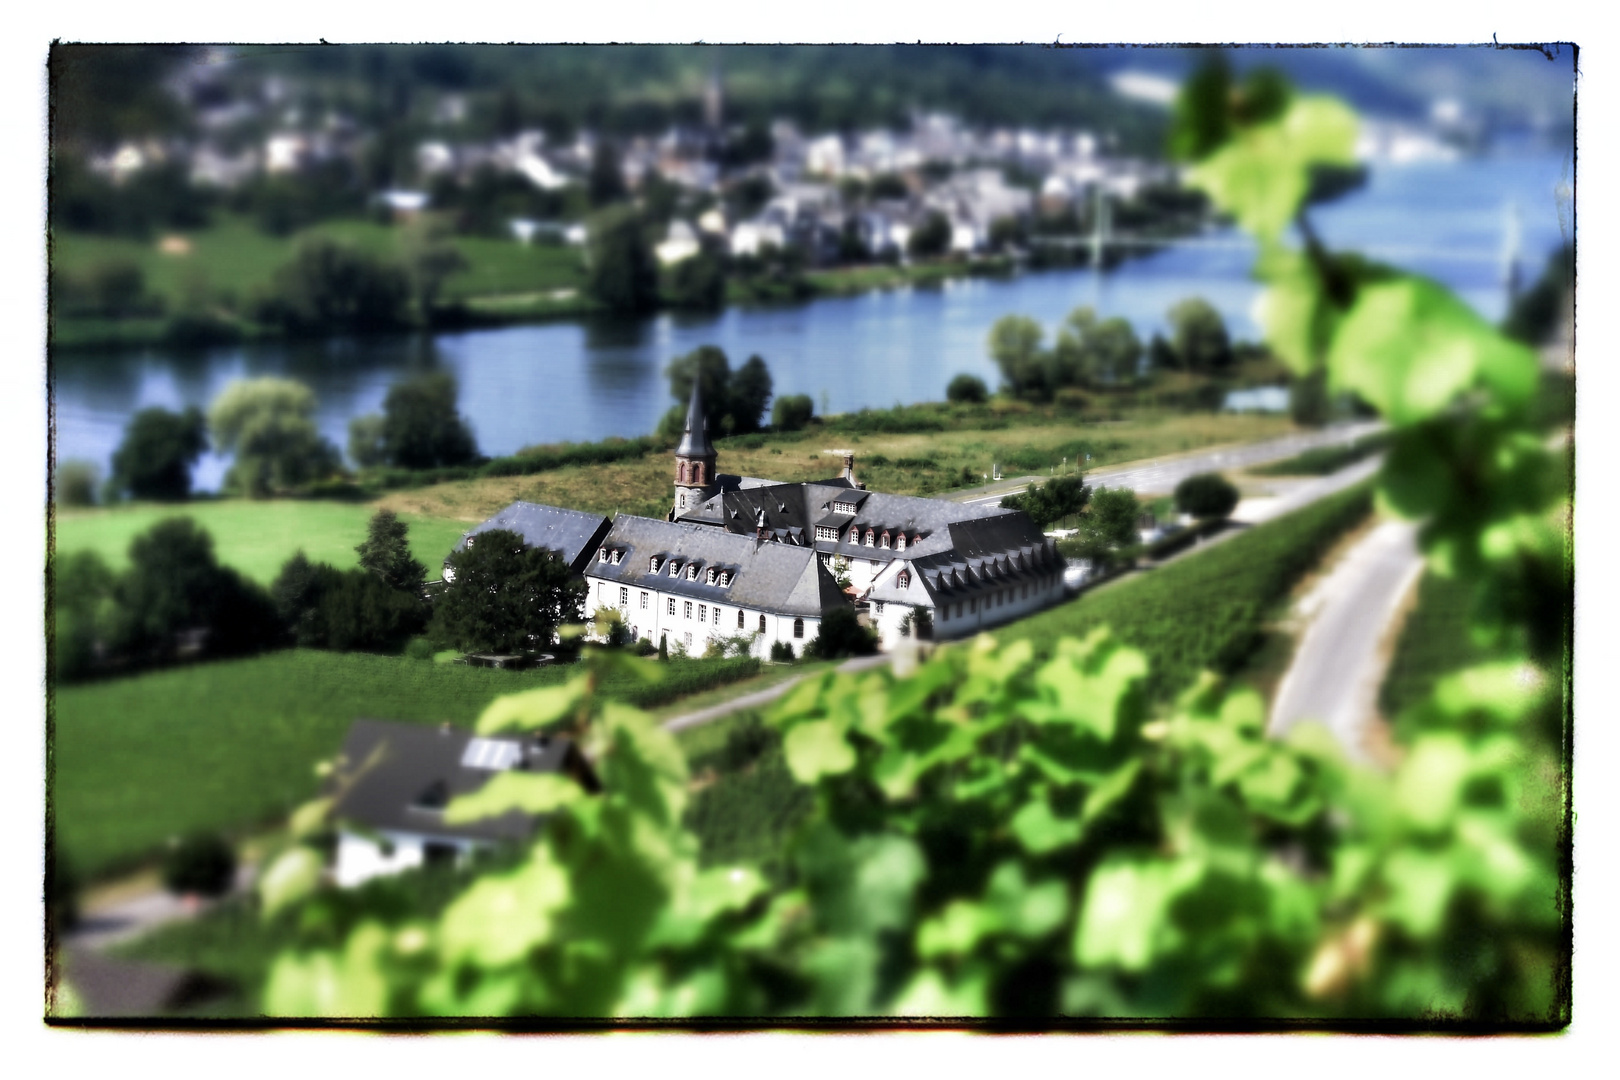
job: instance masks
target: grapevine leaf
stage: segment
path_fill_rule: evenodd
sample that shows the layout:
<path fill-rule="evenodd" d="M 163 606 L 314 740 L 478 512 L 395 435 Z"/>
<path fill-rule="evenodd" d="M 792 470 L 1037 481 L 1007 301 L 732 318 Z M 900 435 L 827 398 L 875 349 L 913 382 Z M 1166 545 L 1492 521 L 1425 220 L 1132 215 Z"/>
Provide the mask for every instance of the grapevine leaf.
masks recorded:
<path fill-rule="evenodd" d="M 439 949 L 445 960 L 454 963 L 465 959 L 491 968 L 513 963 L 550 939 L 554 915 L 566 905 L 572 893 L 569 875 L 555 862 L 546 848 L 538 848 L 527 863 L 511 872 L 482 877 L 447 908 L 440 922 Z"/>
<path fill-rule="evenodd" d="M 534 815 L 548 814 L 583 797 L 586 792 L 570 778 L 562 775 L 505 771 L 495 775 L 477 791 L 453 799 L 442 813 L 445 824 L 458 825 L 494 817 L 513 811 Z"/>
<path fill-rule="evenodd" d="M 1041 855 L 1078 842 L 1083 830 L 1080 820 L 1060 818 L 1053 813 L 1045 798 L 1036 798 L 1021 809 L 1012 819 L 1011 829 L 1023 848 L 1033 854 Z"/>
<path fill-rule="evenodd" d="M 588 692 L 591 677 L 589 672 L 582 672 L 561 685 L 544 687 L 499 697 L 486 708 L 477 720 L 476 731 L 483 736 L 515 728 L 531 730 L 543 727 L 568 715 Z"/>
<path fill-rule="evenodd" d="M 856 756 L 839 725 L 829 720 L 819 720 L 795 725 L 784 738 L 784 751 L 789 768 L 800 783 L 813 785 L 822 775 L 837 775 L 848 771 L 855 765 Z"/>
<path fill-rule="evenodd" d="M 298 845 L 283 853 L 260 876 L 257 889 L 261 902 L 263 915 L 267 920 L 285 907 L 313 893 L 319 884 L 323 867 L 320 855 L 310 848 Z"/>

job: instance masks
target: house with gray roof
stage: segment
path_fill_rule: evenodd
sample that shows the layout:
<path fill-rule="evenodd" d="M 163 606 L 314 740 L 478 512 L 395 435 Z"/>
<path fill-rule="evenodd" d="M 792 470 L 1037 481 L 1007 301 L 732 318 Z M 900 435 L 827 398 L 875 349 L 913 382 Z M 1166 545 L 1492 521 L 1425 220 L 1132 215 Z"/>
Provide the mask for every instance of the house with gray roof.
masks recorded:
<path fill-rule="evenodd" d="M 522 535 L 526 546 L 551 550 L 568 563 L 573 574 L 580 574 L 608 529 L 610 521 L 601 515 L 518 500 L 463 535 L 455 550 L 459 551 L 475 543 L 478 534 L 492 530 L 507 530 Z M 452 580 L 452 573 L 446 565 L 445 580 Z"/>
<path fill-rule="evenodd" d="M 421 866 L 460 861 L 478 850 L 529 838 L 543 822 L 538 816 L 514 810 L 498 816 L 459 824 L 446 823 L 442 816 L 451 799 L 478 791 L 498 773 L 511 770 L 568 775 L 590 792 L 600 790 L 593 771 L 572 739 L 541 734 L 524 737 L 487 738 L 454 727 L 359 718 L 350 728 L 330 787 L 335 801 L 329 814 L 340 830 L 334 877 L 338 886 L 349 887 L 375 877 Z"/>

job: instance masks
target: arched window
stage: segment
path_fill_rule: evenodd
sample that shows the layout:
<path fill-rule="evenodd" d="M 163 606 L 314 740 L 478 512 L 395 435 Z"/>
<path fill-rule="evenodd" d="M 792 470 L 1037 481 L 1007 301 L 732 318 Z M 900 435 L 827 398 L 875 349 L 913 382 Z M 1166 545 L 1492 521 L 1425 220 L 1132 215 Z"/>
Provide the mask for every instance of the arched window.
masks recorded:
<path fill-rule="evenodd" d="M 683 491 L 679 498 L 679 504 L 682 509 L 687 508 L 687 495 Z"/>
<path fill-rule="evenodd" d="M 911 580 L 910 571 L 902 570 L 897 575 L 896 583 L 899 588 L 904 589 L 909 588 Z"/>
<path fill-rule="evenodd" d="M 890 533 L 886 530 L 880 535 L 880 546 L 885 549 L 890 548 L 891 544 Z"/>
<path fill-rule="evenodd" d="M 793 637 L 801 640 L 804 636 L 804 620 L 801 618 L 795 618 L 793 626 Z"/>
<path fill-rule="evenodd" d="M 758 623 L 758 633 L 763 634 L 767 632 L 767 620 L 765 614 L 759 614 Z"/>
<path fill-rule="evenodd" d="M 739 609 L 737 616 L 737 629 L 740 631 L 745 629 L 745 614 L 743 610 Z"/>
<path fill-rule="evenodd" d="M 907 543 L 907 537 L 902 532 L 896 539 L 895 546 L 896 550 L 905 550 Z"/>
<path fill-rule="evenodd" d="M 869 547 L 874 546 L 875 538 L 874 530 L 868 529 L 865 534 L 864 541 L 864 545 Z"/>

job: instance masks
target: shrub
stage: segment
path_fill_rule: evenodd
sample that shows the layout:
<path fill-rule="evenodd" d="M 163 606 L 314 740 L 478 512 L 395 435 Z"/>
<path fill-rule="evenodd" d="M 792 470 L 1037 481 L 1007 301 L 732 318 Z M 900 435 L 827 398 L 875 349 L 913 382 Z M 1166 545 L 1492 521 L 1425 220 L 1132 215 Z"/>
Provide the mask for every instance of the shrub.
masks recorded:
<path fill-rule="evenodd" d="M 772 409 L 771 420 L 773 431 L 797 431 L 803 429 L 811 420 L 814 410 L 813 401 L 807 394 L 779 396 Z"/>
<path fill-rule="evenodd" d="M 98 470 L 94 464 L 86 461 L 71 460 L 62 463 L 58 466 L 55 479 L 55 500 L 57 505 L 67 507 L 84 507 L 94 505 L 96 488 L 98 480 Z"/>
<path fill-rule="evenodd" d="M 878 637 L 870 628 L 860 625 L 856 612 L 851 607 L 837 606 L 823 613 L 819 635 L 805 645 L 804 656 L 822 659 L 870 655 L 877 651 Z"/>
<path fill-rule="evenodd" d="M 791 663 L 795 661 L 796 657 L 791 643 L 784 641 L 777 641 L 772 644 L 770 651 L 770 658 L 772 662 L 783 663 Z"/>
<path fill-rule="evenodd" d="M 971 403 L 976 404 L 985 402 L 988 397 L 988 389 L 983 380 L 973 374 L 961 373 L 954 377 L 947 386 L 946 395 L 948 401 L 956 403 Z"/>
<path fill-rule="evenodd" d="M 1206 473 L 1189 477 L 1177 485 L 1174 494 L 1177 509 L 1200 519 L 1223 518 L 1229 515 L 1239 501 L 1239 490 L 1228 480 L 1216 473 Z"/>
<path fill-rule="evenodd" d="M 206 425 L 201 411 L 193 406 L 178 414 L 156 407 L 137 412 L 126 429 L 123 441 L 113 456 L 109 486 L 114 491 L 134 498 L 173 501 L 183 500 L 189 496 L 191 467 L 207 446 Z"/>
<path fill-rule="evenodd" d="M 477 453 L 474 437 L 466 422 L 456 411 L 457 389 L 453 376 L 443 372 L 435 372 L 394 383 L 385 397 L 380 443 L 384 457 L 395 466 L 417 469 L 462 465 L 472 460 Z M 351 446 L 369 455 L 371 448 L 365 444 L 370 429 L 363 425 L 358 432 L 351 424 Z"/>
<path fill-rule="evenodd" d="M 163 883 L 171 893 L 218 897 L 229 891 L 235 877 L 236 861 L 234 851 L 224 839 L 216 834 L 195 834 L 179 842 L 171 851 L 163 867 Z"/>

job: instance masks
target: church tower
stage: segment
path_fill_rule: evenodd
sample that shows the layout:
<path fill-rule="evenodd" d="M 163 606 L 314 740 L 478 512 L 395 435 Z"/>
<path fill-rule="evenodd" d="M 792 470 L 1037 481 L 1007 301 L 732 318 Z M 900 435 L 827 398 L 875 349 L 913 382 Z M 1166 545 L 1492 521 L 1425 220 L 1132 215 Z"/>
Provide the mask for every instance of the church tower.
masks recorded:
<path fill-rule="evenodd" d="M 702 403 L 700 379 L 694 377 L 692 392 L 682 440 L 676 450 L 675 501 L 671 519 L 678 518 L 695 509 L 716 488 L 715 471 L 717 454 L 707 434 L 707 422 Z"/>

